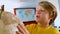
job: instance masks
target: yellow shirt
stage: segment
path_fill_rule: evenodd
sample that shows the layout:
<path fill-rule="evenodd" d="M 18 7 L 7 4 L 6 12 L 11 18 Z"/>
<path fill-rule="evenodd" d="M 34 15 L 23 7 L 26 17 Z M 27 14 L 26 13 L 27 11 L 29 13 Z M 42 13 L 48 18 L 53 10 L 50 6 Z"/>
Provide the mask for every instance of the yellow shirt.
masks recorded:
<path fill-rule="evenodd" d="M 55 27 L 50 26 L 47 28 L 42 28 L 40 27 L 36 24 L 29 24 L 31 25 L 27 25 L 26 27 L 30 34 L 60 34 L 59 31 L 54 28 Z"/>

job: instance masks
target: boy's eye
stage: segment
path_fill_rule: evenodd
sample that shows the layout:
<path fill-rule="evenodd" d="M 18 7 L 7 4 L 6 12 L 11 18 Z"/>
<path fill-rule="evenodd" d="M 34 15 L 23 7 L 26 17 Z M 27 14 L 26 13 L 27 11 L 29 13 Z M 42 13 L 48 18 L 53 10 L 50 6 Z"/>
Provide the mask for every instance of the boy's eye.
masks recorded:
<path fill-rule="evenodd" d="M 40 10 L 38 11 L 43 12 L 45 10 Z"/>
<path fill-rule="evenodd" d="M 40 13 L 42 12 L 45 12 L 45 10 L 35 10 Z"/>

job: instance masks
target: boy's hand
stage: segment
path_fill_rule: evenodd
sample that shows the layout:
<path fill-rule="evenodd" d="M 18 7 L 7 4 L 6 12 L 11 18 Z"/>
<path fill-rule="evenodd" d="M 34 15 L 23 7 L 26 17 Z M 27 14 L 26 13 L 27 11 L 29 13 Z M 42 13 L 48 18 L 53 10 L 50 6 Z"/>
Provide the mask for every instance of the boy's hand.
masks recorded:
<path fill-rule="evenodd" d="M 23 26 L 25 25 L 20 25 L 20 23 L 17 27 L 19 31 L 15 32 L 18 34 L 29 34 L 29 33 L 25 27 Z"/>

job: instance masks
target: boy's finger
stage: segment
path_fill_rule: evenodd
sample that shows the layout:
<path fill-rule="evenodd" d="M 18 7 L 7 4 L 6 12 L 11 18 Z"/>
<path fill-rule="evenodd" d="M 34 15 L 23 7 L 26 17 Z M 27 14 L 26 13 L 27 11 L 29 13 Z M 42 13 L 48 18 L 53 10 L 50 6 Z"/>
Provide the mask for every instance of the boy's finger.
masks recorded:
<path fill-rule="evenodd" d="M 24 32 L 23 28 L 19 25 L 17 27 L 19 31 L 20 32 L 24 34 Z"/>
<path fill-rule="evenodd" d="M 15 32 L 18 34 L 23 34 L 21 32 L 17 31 Z"/>

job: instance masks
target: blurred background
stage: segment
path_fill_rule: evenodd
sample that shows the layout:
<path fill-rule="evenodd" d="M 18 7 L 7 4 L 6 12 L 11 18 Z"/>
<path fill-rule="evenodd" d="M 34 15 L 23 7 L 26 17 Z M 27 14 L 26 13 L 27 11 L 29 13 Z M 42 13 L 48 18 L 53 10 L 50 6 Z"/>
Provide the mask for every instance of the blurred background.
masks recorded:
<path fill-rule="evenodd" d="M 48 1 L 55 5 L 57 9 L 58 15 L 55 21 L 52 25 L 56 27 L 58 30 L 60 26 L 60 0 L 0 0 L 0 6 L 3 5 L 4 5 L 4 7 L 5 11 L 12 12 L 10 13 L 14 14 L 14 9 L 17 8 L 24 8 L 35 7 L 36 9 L 36 5 L 37 6 L 39 2 L 44 1 Z"/>

